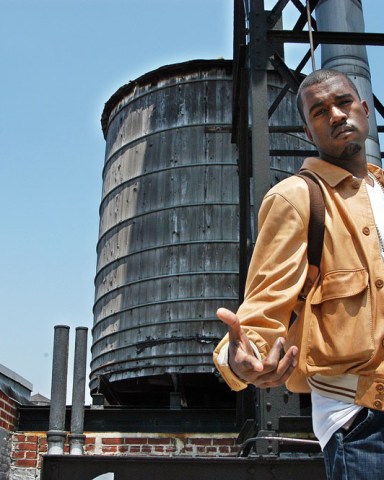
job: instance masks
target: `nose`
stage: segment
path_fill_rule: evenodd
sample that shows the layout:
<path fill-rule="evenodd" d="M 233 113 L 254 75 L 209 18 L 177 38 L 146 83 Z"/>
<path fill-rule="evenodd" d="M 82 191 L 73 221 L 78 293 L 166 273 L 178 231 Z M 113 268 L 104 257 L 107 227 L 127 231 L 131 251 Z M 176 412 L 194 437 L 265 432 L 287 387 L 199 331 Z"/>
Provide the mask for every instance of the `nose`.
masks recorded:
<path fill-rule="evenodd" d="M 345 120 L 347 117 L 346 113 L 340 108 L 337 106 L 333 106 L 330 110 L 329 116 L 331 125 L 338 123 L 341 121 Z"/>

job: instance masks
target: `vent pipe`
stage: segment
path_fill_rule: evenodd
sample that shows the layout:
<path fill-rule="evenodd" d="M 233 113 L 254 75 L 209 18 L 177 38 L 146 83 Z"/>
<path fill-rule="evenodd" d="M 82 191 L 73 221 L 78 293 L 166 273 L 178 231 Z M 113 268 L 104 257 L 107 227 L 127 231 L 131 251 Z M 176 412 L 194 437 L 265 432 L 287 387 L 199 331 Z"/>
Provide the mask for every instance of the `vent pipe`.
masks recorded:
<path fill-rule="evenodd" d="M 381 159 L 380 150 L 373 98 L 370 72 L 366 48 L 364 45 L 331 45 L 322 45 L 321 52 L 321 60 L 322 68 L 338 70 L 348 75 L 355 84 L 360 94 L 361 98 L 367 101 L 371 113 L 369 120 L 369 134 L 366 144 L 366 150 L 368 162 L 381 166 Z M 352 32 L 365 32 L 365 27 L 361 0 L 319 0 L 316 9 L 316 15 L 317 27 L 319 31 Z"/>
<path fill-rule="evenodd" d="M 85 383 L 86 379 L 87 338 L 88 331 L 88 327 L 77 327 L 76 329 L 74 362 L 72 400 L 71 421 L 71 432 L 69 436 L 70 452 L 71 455 L 82 455 L 85 439 L 85 435 L 83 434 L 84 422 Z"/>
<path fill-rule="evenodd" d="M 66 402 L 67 377 L 68 359 L 69 333 L 69 326 L 57 325 L 54 332 L 53 360 L 52 365 L 51 400 L 49 419 L 49 431 L 47 432 L 48 454 L 63 455 L 64 451 L 64 445 L 66 437 L 65 424 Z"/>

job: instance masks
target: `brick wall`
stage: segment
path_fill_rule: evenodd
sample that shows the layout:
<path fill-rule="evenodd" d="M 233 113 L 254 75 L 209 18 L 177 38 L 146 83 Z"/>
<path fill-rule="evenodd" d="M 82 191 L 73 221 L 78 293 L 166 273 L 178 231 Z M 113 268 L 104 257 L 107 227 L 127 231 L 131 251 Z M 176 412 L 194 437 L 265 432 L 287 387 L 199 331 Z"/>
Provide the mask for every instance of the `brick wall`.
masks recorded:
<path fill-rule="evenodd" d="M 0 480 L 8 480 L 11 466 L 11 434 L 14 430 L 17 422 L 18 411 L 16 402 L 9 398 L 4 392 L 0 391 Z"/>
<path fill-rule="evenodd" d="M 86 432 L 84 451 L 85 455 L 96 455 L 121 456 L 125 455 L 140 456 L 205 456 L 212 457 L 235 456 L 238 450 L 235 441 L 237 434 L 165 434 L 131 433 L 122 434 L 113 432 L 103 433 Z M 38 479 L 41 466 L 41 458 L 47 451 L 46 433 L 40 432 L 17 432 L 13 435 L 12 448 L 12 463 L 10 480 L 22 480 Z M 65 444 L 65 453 L 69 453 L 69 445 Z"/>
<path fill-rule="evenodd" d="M 47 452 L 47 445 L 46 434 L 44 433 L 26 432 L 28 433 L 14 433 L 12 441 L 12 450 L 11 454 L 12 460 L 12 469 L 26 468 L 35 470 L 39 470 L 41 466 L 41 455 Z"/>
<path fill-rule="evenodd" d="M 13 431 L 16 425 L 18 416 L 17 403 L 13 400 L 8 397 L 4 392 L 0 391 L 0 427 L 4 429 L 9 432 Z"/>
<path fill-rule="evenodd" d="M 139 455 L 162 456 L 235 456 L 239 448 L 235 444 L 237 434 L 147 434 L 135 433 L 129 434 L 99 433 L 95 435 L 89 434 L 86 439 L 85 454 L 120 455 Z"/>

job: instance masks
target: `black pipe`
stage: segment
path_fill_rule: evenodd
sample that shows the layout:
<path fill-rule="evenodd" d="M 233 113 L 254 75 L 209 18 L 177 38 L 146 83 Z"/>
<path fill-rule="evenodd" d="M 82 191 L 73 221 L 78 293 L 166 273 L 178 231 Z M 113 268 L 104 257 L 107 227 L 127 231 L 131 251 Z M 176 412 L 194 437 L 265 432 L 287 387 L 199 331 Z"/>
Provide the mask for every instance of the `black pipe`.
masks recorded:
<path fill-rule="evenodd" d="M 49 419 L 49 431 L 47 432 L 48 450 L 48 454 L 55 454 L 62 455 L 64 452 L 64 445 L 66 437 L 65 426 L 66 397 L 67 381 L 68 354 L 69 334 L 69 326 L 61 325 L 55 325 L 52 368 L 51 399 Z"/>
<path fill-rule="evenodd" d="M 85 439 L 85 435 L 83 434 L 84 422 L 85 381 L 86 377 L 87 342 L 88 327 L 77 327 L 76 330 L 73 381 L 72 400 L 71 423 L 71 432 L 69 437 L 70 451 L 70 455 L 82 455 Z"/>

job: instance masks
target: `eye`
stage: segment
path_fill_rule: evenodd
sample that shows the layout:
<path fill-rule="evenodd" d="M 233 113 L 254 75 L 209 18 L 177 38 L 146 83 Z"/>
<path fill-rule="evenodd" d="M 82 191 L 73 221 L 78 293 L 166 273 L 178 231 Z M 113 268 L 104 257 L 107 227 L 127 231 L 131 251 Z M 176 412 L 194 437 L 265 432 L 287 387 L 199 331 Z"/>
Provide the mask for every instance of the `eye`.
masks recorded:
<path fill-rule="evenodd" d="M 341 101 L 340 100 L 339 105 L 343 106 L 341 105 L 347 105 L 353 102 L 352 101 L 351 99 L 346 99 Z"/>
<path fill-rule="evenodd" d="M 322 115 L 322 114 L 326 112 L 326 109 L 322 108 L 323 109 L 316 110 L 314 113 L 314 117 L 318 117 Z"/>

